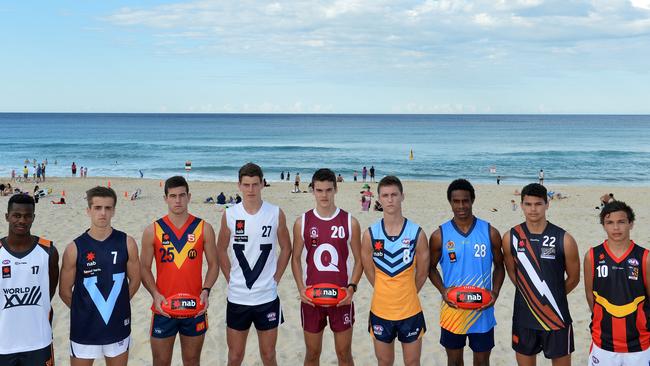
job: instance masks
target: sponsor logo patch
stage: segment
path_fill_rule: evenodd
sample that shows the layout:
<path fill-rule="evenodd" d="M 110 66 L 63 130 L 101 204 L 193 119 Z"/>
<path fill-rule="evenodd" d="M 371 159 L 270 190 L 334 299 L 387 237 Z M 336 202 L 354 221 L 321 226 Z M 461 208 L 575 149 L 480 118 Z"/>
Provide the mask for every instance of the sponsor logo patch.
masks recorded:
<path fill-rule="evenodd" d="M 238 235 L 243 235 L 245 232 L 245 220 L 236 220 L 235 227 L 235 234 Z"/>
<path fill-rule="evenodd" d="M 457 257 L 455 252 L 449 252 L 448 254 L 450 262 L 453 263 L 455 263 L 457 261 Z"/>
<path fill-rule="evenodd" d="M 1 264 L 6 265 L 10 264 L 10 260 L 6 259 L 1 262 L 3 263 Z"/>
<path fill-rule="evenodd" d="M 634 280 L 638 280 L 639 276 L 639 267 L 628 267 L 628 279 Z"/>
<path fill-rule="evenodd" d="M 192 249 L 188 251 L 188 258 L 193 259 L 195 259 L 197 257 L 198 253 L 196 249 Z"/>
<path fill-rule="evenodd" d="M 542 247 L 541 249 L 541 253 L 540 257 L 543 259 L 554 259 L 556 258 L 556 254 L 555 247 Z"/>
<path fill-rule="evenodd" d="M 373 333 L 376 335 L 382 335 L 384 330 L 383 326 L 379 325 L 373 325 Z"/>
<path fill-rule="evenodd" d="M 42 294 L 40 286 L 32 286 L 34 287 L 14 288 L 6 288 L 2 290 L 4 294 L 6 302 L 4 308 L 5 309 L 21 306 L 39 305 L 39 302 L 42 296 Z"/>
<path fill-rule="evenodd" d="M 8 266 L 2 266 L 2 278 L 11 278 L 11 266 L 10 266 L 6 265 Z"/>
<path fill-rule="evenodd" d="M 635 258 L 629 258 L 627 261 L 629 265 L 633 266 L 637 266 L 639 265 L 639 261 Z"/>
<path fill-rule="evenodd" d="M 373 244 L 373 256 L 376 257 L 383 257 L 384 244 L 384 240 L 382 239 L 376 239 Z"/>
<path fill-rule="evenodd" d="M 267 320 L 270 322 L 273 322 L 277 321 L 277 313 L 275 312 L 270 312 L 265 316 L 267 316 Z"/>
<path fill-rule="evenodd" d="M 455 243 L 452 241 L 448 241 L 446 244 L 447 249 L 450 251 L 455 250 Z"/>

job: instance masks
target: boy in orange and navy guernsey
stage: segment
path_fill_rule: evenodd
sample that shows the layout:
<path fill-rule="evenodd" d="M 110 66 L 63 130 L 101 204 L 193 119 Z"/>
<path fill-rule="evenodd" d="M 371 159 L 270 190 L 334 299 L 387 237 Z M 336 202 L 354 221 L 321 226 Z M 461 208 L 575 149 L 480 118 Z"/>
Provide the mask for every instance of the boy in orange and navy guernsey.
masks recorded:
<path fill-rule="evenodd" d="M 427 328 L 418 295 L 427 278 L 429 267 L 429 254 L 426 236 L 418 225 L 403 217 L 401 205 L 404 198 L 402 183 L 397 177 L 387 176 L 380 181 L 378 187 L 379 200 L 384 209 L 383 218 L 371 226 L 364 234 L 362 240 L 362 260 L 365 274 L 374 289 L 369 317 L 368 329 L 373 338 L 375 353 L 379 365 L 392 365 L 394 361 L 394 338 L 402 342 L 404 365 L 420 365 L 422 338 Z"/>
<path fill-rule="evenodd" d="M 592 321 L 590 326 L 592 337 L 592 344 L 589 359 L 589 365 L 602 365 L 631 366 L 650 364 L 650 326 L 649 322 L 650 304 L 647 299 L 649 292 L 647 268 L 649 257 L 649 251 L 630 240 L 630 234 L 635 217 L 634 213 L 628 205 L 620 201 L 614 201 L 601 208 L 600 221 L 607 234 L 607 240 L 598 246 L 591 248 L 585 256 L 584 265 L 585 290 L 588 304 L 592 310 Z"/>
<path fill-rule="evenodd" d="M 205 333 L 208 327 L 206 312 L 209 304 L 208 299 L 211 287 L 216 281 L 219 269 L 216 259 L 216 247 L 214 230 L 210 224 L 188 213 L 188 204 L 191 198 L 188 185 L 182 176 L 174 176 L 165 181 L 165 199 L 169 209 L 168 215 L 158 220 L 146 228 L 142 240 L 142 282 L 154 299 L 152 306 L 151 343 L 154 365 L 170 365 L 176 333 L 180 333 L 184 365 L 198 365 Z M 204 307 L 194 318 L 172 318 L 160 307 L 163 303 L 167 304 L 167 298 L 178 293 L 186 293 L 199 297 Z M 204 254 L 208 264 L 208 270 L 203 283 L 202 276 L 203 258 Z M 151 269 L 151 263 L 155 257 L 157 277 L 155 281 Z"/>
<path fill-rule="evenodd" d="M 568 306 L 567 294 L 577 286 L 580 278 L 580 261 L 576 242 L 570 234 L 561 228 L 547 221 L 546 212 L 549 206 L 546 187 L 533 182 L 521 190 L 521 206 L 526 220 L 505 233 L 502 242 L 505 263 L 509 277 L 517 289 L 514 303 L 512 329 L 512 347 L 515 351 L 518 366 L 536 365 L 536 355 L 543 351 L 545 357 L 552 360 L 554 366 L 571 365 L 571 354 L 574 350 L 574 338 L 571 318 Z"/>

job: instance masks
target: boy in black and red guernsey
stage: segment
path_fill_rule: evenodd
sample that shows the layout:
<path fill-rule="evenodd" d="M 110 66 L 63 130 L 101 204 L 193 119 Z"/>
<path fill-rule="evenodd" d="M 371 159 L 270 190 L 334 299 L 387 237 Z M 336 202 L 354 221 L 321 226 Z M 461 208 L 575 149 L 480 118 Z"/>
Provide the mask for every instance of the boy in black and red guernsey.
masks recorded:
<path fill-rule="evenodd" d="M 321 352 L 323 332 L 328 320 L 330 327 L 334 334 L 336 353 L 339 365 L 353 365 L 351 348 L 352 340 L 352 328 L 354 321 L 354 309 L 352 298 L 362 274 L 362 267 L 360 257 L 360 227 L 358 221 L 347 212 L 338 208 L 335 203 L 335 196 L 337 189 L 336 174 L 329 169 L 319 169 L 312 176 L 313 192 L 317 207 L 308 211 L 296 220 L 293 230 L 293 247 L 292 270 L 301 298 L 301 317 L 306 347 L 304 365 L 318 365 Z M 315 306 L 305 294 L 305 287 L 320 283 L 332 283 L 347 289 L 347 297 L 336 306 L 327 307 Z"/>
<path fill-rule="evenodd" d="M 633 366 L 650 364 L 650 328 L 649 323 L 650 305 L 647 299 L 650 279 L 647 272 L 649 251 L 634 243 L 630 238 L 630 232 L 633 227 L 635 216 L 633 210 L 622 201 L 612 201 L 604 206 L 600 214 L 600 221 L 608 237 L 602 244 L 592 248 L 586 253 L 584 261 L 584 271 L 586 298 L 592 312 L 591 324 L 592 344 L 588 365 L 602 365 Z"/>

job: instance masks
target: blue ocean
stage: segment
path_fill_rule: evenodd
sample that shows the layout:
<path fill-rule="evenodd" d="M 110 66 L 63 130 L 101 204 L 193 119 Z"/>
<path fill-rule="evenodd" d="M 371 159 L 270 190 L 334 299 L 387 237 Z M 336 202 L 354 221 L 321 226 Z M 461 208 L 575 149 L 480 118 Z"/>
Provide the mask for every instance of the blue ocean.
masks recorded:
<path fill-rule="evenodd" d="M 7 178 L 13 168 L 20 175 L 25 160 L 48 161 L 47 176 L 70 176 L 70 164 L 88 167 L 88 176 L 112 176 L 139 177 L 141 170 L 145 178 L 164 178 L 177 174 L 185 174 L 185 161 L 191 161 L 190 179 L 235 181 L 239 166 L 251 160 L 261 165 L 270 181 L 279 179 L 281 171 L 308 176 L 317 168 L 328 166 L 351 181 L 353 170 L 374 166 L 378 177 L 392 173 L 404 179 L 443 181 L 464 177 L 476 182 L 494 182 L 498 174 L 504 185 L 535 181 L 540 168 L 544 170 L 547 184 L 645 185 L 650 183 L 650 116 L 576 115 L 353 115 L 203 114 L 62 114 L 0 113 L 0 173 Z"/>

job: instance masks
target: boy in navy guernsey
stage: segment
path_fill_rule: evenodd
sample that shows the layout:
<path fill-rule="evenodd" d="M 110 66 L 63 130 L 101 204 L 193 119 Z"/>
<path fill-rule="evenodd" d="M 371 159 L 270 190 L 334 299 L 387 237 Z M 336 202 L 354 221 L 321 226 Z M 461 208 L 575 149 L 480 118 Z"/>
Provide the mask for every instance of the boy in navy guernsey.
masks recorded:
<path fill-rule="evenodd" d="M 650 364 L 650 304 L 646 296 L 650 293 L 648 271 L 649 251 L 630 239 L 630 234 L 635 218 L 633 210 L 622 201 L 612 201 L 603 207 L 600 214 L 600 222 L 607 235 L 607 239 L 601 244 L 590 249 L 586 254 L 584 260 L 584 273 L 586 297 L 592 313 L 590 328 L 592 337 L 592 344 L 589 359 L 589 366 L 604 365 L 627 366 L 646 365 Z"/>
<path fill-rule="evenodd" d="M 108 365 L 126 365 L 128 361 L 128 352 L 130 343 L 131 321 L 130 299 L 136 292 L 140 284 L 140 272 L 137 245 L 134 239 L 123 232 L 113 229 L 111 223 L 117 200 L 115 192 L 110 188 L 99 186 L 86 191 L 88 206 L 87 212 L 91 222 L 90 228 L 68 245 L 64 253 L 60 279 L 60 297 L 71 310 L 70 321 L 70 361 L 72 366 L 92 365 L 95 359 L 103 357 Z"/>

